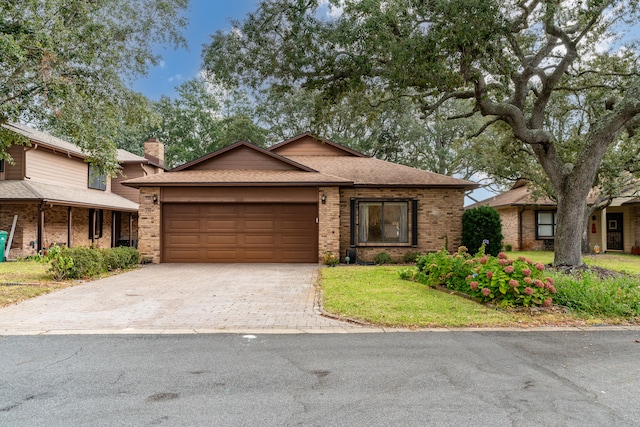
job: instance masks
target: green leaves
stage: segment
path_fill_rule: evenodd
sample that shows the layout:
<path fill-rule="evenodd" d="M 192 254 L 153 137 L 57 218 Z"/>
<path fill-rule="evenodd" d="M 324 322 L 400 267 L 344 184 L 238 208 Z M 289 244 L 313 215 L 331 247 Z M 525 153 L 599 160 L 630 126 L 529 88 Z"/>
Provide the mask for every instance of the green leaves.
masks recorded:
<path fill-rule="evenodd" d="M 0 123 L 11 121 L 29 121 L 58 130 L 57 134 L 70 139 L 86 151 L 108 170 L 113 170 L 118 123 L 123 115 L 119 109 L 124 102 L 131 107 L 134 98 L 126 87 L 126 79 L 146 72 L 150 64 L 158 63 L 159 58 L 151 49 L 158 43 L 176 46 L 185 45 L 179 30 L 186 25 L 180 14 L 187 4 L 187 0 L 113 0 L 107 1 L 23 0 L 0 2 Z"/>

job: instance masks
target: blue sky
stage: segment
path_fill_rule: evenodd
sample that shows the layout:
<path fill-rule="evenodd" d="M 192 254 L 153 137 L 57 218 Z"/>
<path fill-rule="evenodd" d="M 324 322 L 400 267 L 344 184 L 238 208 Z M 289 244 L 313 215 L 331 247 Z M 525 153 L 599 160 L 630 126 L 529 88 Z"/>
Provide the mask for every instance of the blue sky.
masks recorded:
<path fill-rule="evenodd" d="M 188 49 L 173 50 L 159 47 L 156 52 L 164 57 L 161 65 L 151 69 L 146 77 L 136 80 L 133 84 L 133 89 L 156 101 L 163 95 L 172 97 L 175 93 L 174 88 L 184 81 L 195 77 L 200 69 L 202 45 L 209 42 L 209 37 L 219 30 L 227 30 L 231 29 L 230 19 L 242 20 L 248 12 L 255 11 L 260 0 L 191 0 L 189 10 L 186 14 L 189 20 L 187 28 L 182 32 L 188 42 Z"/>

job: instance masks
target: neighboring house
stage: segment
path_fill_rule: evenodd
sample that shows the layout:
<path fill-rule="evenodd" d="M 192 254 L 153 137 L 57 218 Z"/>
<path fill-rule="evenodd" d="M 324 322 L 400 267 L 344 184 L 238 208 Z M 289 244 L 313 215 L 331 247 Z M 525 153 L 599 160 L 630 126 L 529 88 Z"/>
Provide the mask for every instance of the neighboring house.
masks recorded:
<path fill-rule="evenodd" d="M 503 240 L 504 245 L 511 245 L 514 250 L 553 250 L 556 231 L 556 203 L 549 198 L 537 199 L 532 196 L 525 180 L 518 180 L 510 190 L 496 196 L 467 207 L 467 209 L 482 205 L 491 206 L 499 212 L 501 217 Z M 611 204 L 605 208 L 597 210 L 591 216 L 587 232 L 590 251 L 598 244 L 600 251 L 614 251 L 631 252 L 631 248 L 640 244 L 640 199 L 632 196 L 626 197 L 624 195 L 613 200 Z"/>
<path fill-rule="evenodd" d="M 370 261 L 381 251 L 398 258 L 409 251 L 455 250 L 461 242 L 461 221 L 465 191 L 478 187 L 474 183 L 372 158 L 330 141 L 303 134 L 265 150 L 249 143 L 240 142 L 164 173 L 125 181 L 125 185 L 140 189 L 140 252 L 155 262 L 319 262 L 327 250 L 343 259 L 349 250 L 351 260 Z"/>
<path fill-rule="evenodd" d="M 0 229 L 10 232 L 17 217 L 8 259 L 32 255 L 53 245 L 107 247 L 122 245 L 136 245 L 138 237 L 137 228 L 139 191 L 122 185 L 123 175 L 111 179 L 97 173 L 91 165 L 85 161 L 88 157 L 76 145 L 23 125 L 7 124 L 5 128 L 28 138 L 30 146 L 13 145 L 8 150 L 15 164 L 0 159 Z M 164 153 L 162 144 L 154 140 L 145 143 L 146 159 L 121 149 L 117 153 L 122 168 L 121 173 L 129 179 L 163 172 L 162 161 L 158 159 L 158 153 Z"/>

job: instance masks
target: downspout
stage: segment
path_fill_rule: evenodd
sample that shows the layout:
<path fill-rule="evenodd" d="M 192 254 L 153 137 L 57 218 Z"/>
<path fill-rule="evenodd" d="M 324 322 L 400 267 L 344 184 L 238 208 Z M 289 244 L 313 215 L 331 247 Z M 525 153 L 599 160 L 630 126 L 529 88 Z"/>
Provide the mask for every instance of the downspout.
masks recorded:
<path fill-rule="evenodd" d="M 67 233 L 68 231 L 67 240 L 67 247 L 71 248 L 72 244 L 72 208 L 70 205 L 68 208 L 68 228 Z"/>

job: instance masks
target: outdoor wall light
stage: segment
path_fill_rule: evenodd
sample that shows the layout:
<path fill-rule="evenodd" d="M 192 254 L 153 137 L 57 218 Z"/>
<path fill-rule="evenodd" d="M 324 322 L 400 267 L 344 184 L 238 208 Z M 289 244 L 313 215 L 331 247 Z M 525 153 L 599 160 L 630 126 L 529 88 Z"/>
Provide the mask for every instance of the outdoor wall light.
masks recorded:
<path fill-rule="evenodd" d="M 322 194 L 321 199 L 322 204 L 326 204 L 326 195 L 324 194 Z"/>
<path fill-rule="evenodd" d="M 157 194 L 153 194 L 152 198 L 153 204 L 157 204 L 158 202 L 158 198 Z"/>

